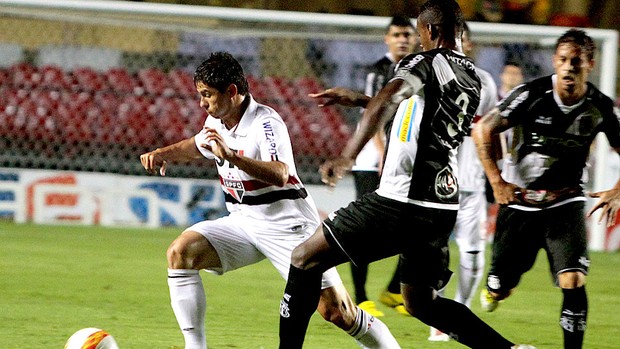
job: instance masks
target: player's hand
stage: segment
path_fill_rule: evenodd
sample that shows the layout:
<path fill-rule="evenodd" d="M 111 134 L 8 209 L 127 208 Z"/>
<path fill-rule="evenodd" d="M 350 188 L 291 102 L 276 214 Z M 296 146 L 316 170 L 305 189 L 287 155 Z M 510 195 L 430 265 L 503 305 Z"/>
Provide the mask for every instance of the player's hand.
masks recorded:
<path fill-rule="evenodd" d="M 514 203 L 519 201 L 520 194 L 524 189 L 520 188 L 514 184 L 503 181 L 492 185 L 494 197 L 497 204 L 501 205 L 505 205 Z"/>
<path fill-rule="evenodd" d="M 325 161 L 320 167 L 319 171 L 321 175 L 322 182 L 326 184 L 331 187 L 335 187 L 338 181 L 343 178 L 346 173 L 350 170 L 353 164 L 353 160 L 343 157 L 339 157 L 334 159 Z"/>
<path fill-rule="evenodd" d="M 214 154 L 217 158 L 222 159 L 229 159 L 232 151 L 226 144 L 224 140 L 220 134 L 213 128 L 206 127 L 203 129 L 206 135 L 205 138 L 205 142 L 201 143 L 200 146 L 206 149 Z"/>
<path fill-rule="evenodd" d="M 341 87 L 335 87 L 324 90 L 318 93 L 312 93 L 307 95 L 312 98 L 323 99 L 327 99 L 317 105 L 320 107 L 324 107 L 337 104 L 345 106 L 353 107 L 358 106 L 364 107 L 367 102 L 368 97 L 358 92 L 353 91 L 349 89 Z"/>
<path fill-rule="evenodd" d="M 614 188 L 614 189 L 592 193 L 588 193 L 588 196 L 595 198 L 599 198 L 599 201 L 591 208 L 587 214 L 589 218 L 593 213 L 599 209 L 603 210 L 598 222 L 600 224 L 606 218 L 606 226 L 609 227 L 613 226 L 615 224 L 618 212 L 620 208 L 620 188 Z"/>
<path fill-rule="evenodd" d="M 158 169 L 161 176 L 165 176 L 166 170 L 166 162 L 161 155 L 157 150 L 140 155 L 140 160 L 142 165 L 148 173 L 156 174 Z"/>

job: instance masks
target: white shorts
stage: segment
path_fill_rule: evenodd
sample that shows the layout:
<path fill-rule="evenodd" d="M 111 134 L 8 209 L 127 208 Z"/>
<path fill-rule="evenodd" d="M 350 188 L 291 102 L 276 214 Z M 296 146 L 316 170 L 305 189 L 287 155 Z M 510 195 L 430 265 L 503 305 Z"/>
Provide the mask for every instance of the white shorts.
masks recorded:
<path fill-rule="evenodd" d="M 486 238 L 486 233 L 485 224 L 487 213 L 487 203 L 484 191 L 467 192 L 461 191 L 459 195 L 459 200 L 460 204 L 454 229 L 455 239 L 459 247 L 459 250 L 465 252 L 479 252 L 485 250 Z"/>
<path fill-rule="evenodd" d="M 315 232 L 316 226 L 302 225 L 292 227 L 288 226 L 284 227 L 267 221 L 260 221 L 242 216 L 233 214 L 218 219 L 199 222 L 186 229 L 186 231 L 194 231 L 199 233 L 209 240 L 215 249 L 221 261 L 222 267 L 205 270 L 219 275 L 237 269 L 259 262 L 266 258 L 273 264 L 283 278 L 287 281 L 292 250 Z M 342 282 L 336 269 L 332 267 L 323 274 L 322 285 L 323 289 L 341 284 Z"/>

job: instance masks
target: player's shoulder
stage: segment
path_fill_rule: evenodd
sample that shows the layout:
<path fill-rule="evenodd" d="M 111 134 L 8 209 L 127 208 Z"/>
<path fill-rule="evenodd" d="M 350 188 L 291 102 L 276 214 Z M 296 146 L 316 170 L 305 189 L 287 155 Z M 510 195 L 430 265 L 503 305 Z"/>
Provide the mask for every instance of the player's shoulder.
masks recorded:
<path fill-rule="evenodd" d="M 587 96 L 588 99 L 592 100 L 593 104 L 602 107 L 612 109 L 614 108 L 614 101 L 609 97 L 599 90 L 595 85 L 590 82 L 587 82 L 588 89 Z"/>

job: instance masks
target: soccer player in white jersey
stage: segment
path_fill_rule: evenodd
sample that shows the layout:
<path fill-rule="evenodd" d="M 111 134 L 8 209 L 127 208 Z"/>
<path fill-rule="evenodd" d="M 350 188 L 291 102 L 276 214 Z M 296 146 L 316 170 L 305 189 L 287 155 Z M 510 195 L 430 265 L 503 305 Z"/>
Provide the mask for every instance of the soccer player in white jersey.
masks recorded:
<path fill-rule="evenodd" d="M 280 307 L 280 349 L 302 349 L 308 323 L 320 298 L 321 276 L 325 270 L 347 261 L 367 263 L 400 253 L 401 289 L 406 309 L 410 314 L 426 324 L 437 328 L 468 347 L 502 349 L 521 348 L 499 334 L 461 303 L 437 295 L 437 291 L 445 286 L 450 277 L 448 247 L 448 240 L 455 222 L 458 209 L 458 183 L 455 176 L 456 150 L 469 130 L 480 96 L 480 82 L 471 59 L 459 52 L 463 21 L 461 9 L 455 0 L 431 0 L 422 5 L 417 21 L 417 29 L 424 52 L 407 56 L 400 61 L 394 78 L 373 98 L 360 94 L 367 102 L 360 128 L 348 142 L 340 157 L 328 161 L 321 166 L 322 180 L 333 186 L 351 167 L 356 156 L 385 120 L 393 118 L 380 185 L 377 190 L 330 214 L 311 237 L 293 250 L 289 276 Z"/>
<path fill-rule="evenodd" d="M 471 136 L 467 135 L 458 149 L 457 159 L 458 167 L 457 176 L 459 183 L 459 209 L 453 234 L 459 249 L 459 267 L 455 300 L 469 307 L 482 278 L 485 264 L 486 233 L 485 226 L 487 211 L 485 188 L 486 177 L 476 151 L 475 145 Z M 490 111 L 497 104 L 497 87 L 490 73 L 476 66 L 476 72 L 481 80 L 480 103 L 473 120 L 472 125 L 481 117 Z M 463 52 L 469 56 L 473 49 L 473 44 L 468 26 L 465 22 L 462 38 Z M 428 341 L 449 341 L 449 336 L 436 329 L 431 327 Z M 438 293 L 443 297 L 445 288 Z"/>
<path fill-rule="evenodd" d="M 197 68 L 194 79 L 200 98 L 200 104 L 208 114 L 203 129 L 195 136 L 141 155 L 141 163 L 148 172 L 164 175 L 169 162 L 205 158 L 215 160 L 229 215 L 215 220 L 202 221 L 186 229 L 172 242 L 167 252 L 169 285 L 172 308 L 184 337 L 186 349 L 203 349 L 207 348 L 205 328 L 206 298 L 199 270 L 221 274 L 268 259 L 283 277 L 287 278 L 292 250 L 311 235 L 319 224 L 318 210 L 297 175 L 288 131 L 280 115 L 272 108 L 257 103 L 249 93 L 247 80 L 238 61 L 228 53 L 218 52 L 213 54 Z M 392 349 L 400 347 L 385 325 L 355 306 L 343 285 L 336 270 L 332 267 L 323 274 L 318 310 L 324 318 L 349 333 L 362 348 Z"/>

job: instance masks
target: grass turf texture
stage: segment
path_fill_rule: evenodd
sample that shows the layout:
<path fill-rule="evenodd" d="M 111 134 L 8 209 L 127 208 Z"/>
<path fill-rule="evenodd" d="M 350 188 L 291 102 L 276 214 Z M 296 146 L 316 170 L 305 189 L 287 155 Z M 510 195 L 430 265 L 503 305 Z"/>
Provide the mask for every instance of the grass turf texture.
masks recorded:
<path fill-rule="evenodd" d="M 16 225 L 0 221 L 0 349 L 62 348 L 67 338 L 78 329 L 91 326 L 105 329 L 113 335 L 122 349 L 153 348 L 182 348 L 183 340 L 170 307 L 166 275 L 165 249 L 182 229 L 174 228 L 150 230 L 63 226 Z M 219 277 L 201 272 L 207 295 L 207 336 L 210 349 L 235 348 L 277 348 L 279 302 L 285 283 L 268 262 L 263 262 Z M 480 312 L 478 297 L 473 302 L 474 311 L 508 338 L 517 342 L 533 344 L 540 349 L 562 348 L 562 339 L 558 321 L 562 292 L 552 286 L 545 256 L 541 253 L 533 270 L 526 274 L 515 294 L 501 305 L 495 313 Z M 585 348 L 605 349 L 618 348 L 620 333 L 617 329 L 617 315 L 620 311 L 620 275 L 617 271 L 620 264 L 620 253 L 592 253 L 592 269 L 588 279 L 590 310 Z M 391 329 L 403 348 L 432 349 L 464 348 L 456 342 L 433 343 L 427 342 L 428 328 L 415 319 L 403 316 L 377 302 L 378 308 L 387 314 L 382 319 Z M 305 348 L 358 348 L 350 337 L 315 314 L 308 332 Z M 393 258 L 371 264 L 367 289 L 370 296 L 376 299 L 390 277 L 396 262 Z M 338 267 L 347 288 L 352 291 L 348 263 Z M 451 246 L 453 267 L 459 258 L 455 246 Z M 453 296 L 455 279 L 448 285 L 447 296 Z"/>

